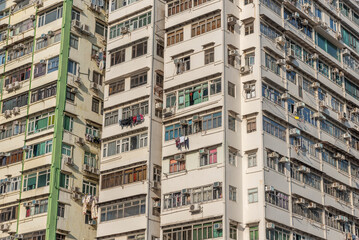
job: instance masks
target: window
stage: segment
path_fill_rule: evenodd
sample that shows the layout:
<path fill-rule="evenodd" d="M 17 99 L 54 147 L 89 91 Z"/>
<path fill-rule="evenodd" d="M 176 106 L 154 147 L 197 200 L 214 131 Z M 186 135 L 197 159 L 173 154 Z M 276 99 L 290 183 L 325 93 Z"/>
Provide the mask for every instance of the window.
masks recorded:
<path fill-rule="evenodd" d="M 254 167 L 257 166 L 257 158 L 256 153 L 250 153 L 252 154 L 248 154 L 248 168 Z"/>
<path fill-rule="evenodd" d="M 183 41 L 183 28 L 177 30 L 175 30 L 171 32 L 167 33 L 167 46 L 171 46 L 172 45 L 180 42 Z"/>
<path fill-rule="evenodd" d="M 48 140 L 37 144 L 31 145 L 30 144 L 29 149 L 26 153 L 26 159 L 43 155 L 47 154 L 52 152 L 52 140 Z"/>
<path fill-rule="evenodd" d="M 164 48 L 163 44 L 162 44 L 158 42 L 157 43 L 156 53 L 158 57 L 159 56 L 163 58 L 164 56 Z"/>
<path fill-rule="evenodd" d="M 123 153 L 129 151 L 135 150 L 139 148 L 146 147 L 148 143 L 147 134 L 148 133 L 144 133 L 142 134 L 136 135 L 129 137 L 131 138 L 126 138 L 115 140 L 111 142 L 108 142 L 104 143 L 103 148 L 103 157 L 108 157 L 116 154 Z"/>
<path fill-rule="evenodd" d="M 21 149 L 17 149 L 7 153 L 8 156 L 2 157 L 2 159 L 0 159 L 0 166 L 4 166 L 18 162 L 22 161 L 23 159 L 23 152 L 25 152 Z"/>
<path fill-rule="evenodd" d="M 228 95 L 234 97 L 235 97 L 235 92 L 236 92 L 235 88 L 235 84 L 234 84 L 230 82 L 228 82 Z"/>
<path fill-rule="evenodd" d="M 174 60 L 176 63 L 176 74 L 180 74 L 186 71 L 190 70 L 190 56 L 186 56 L 188 57 L 182 57 L 184 58 Z"/>
<path fill-rule="evenodd" d="M 131 88 L 137 87 L 143 85 L 147 83 L 147 72 L 133 76 L 131 76 Z"/>
<path fill-rule="evenodd" d="M 205 131 L 219 127 L 221 127 L 222 121 L 222 117 L 221 112 L 217 112 L 219 113 L 210 114 L 205 116 L 203 116 L 202 121 L 202 130 Z"/>
<path fill-rule="evenodd" d="M 56 8 L 46 12 L 47 13 L 44 13 L 38 17 L 38 27 L 40 27 L 50 23 L 58 19 L 62 18 L 63 7 L 61 6 Z"/>
<path fill-rule="evenodd" d="M 46 63 L 39 63 L 35 65 L 34 68 L 34 78 L 36 78 L 42 76 L 46 74 Z"/>
<path fill-rule="evenodd" d="M 216 79 L 218 80 L 212 80 L 210 86 L 210 94 L 213 95 L 221 92 L 221 79 Z"/>
<path fill-rule="evenodd" d="M 78 63 L 71 60 L 68 60 L 68 73 L 70 73 L 74 75 L 77 75 L 77 71 Z"/>
<path fill-rule="evenodd" d="M 232 186 L 229 186 L 229 200 L 236 202 L 237 188 Z"/>
<path fill-rule="evenodd" d="M 105 126 L 114 125 L 112 124 L 117 124 L 118 122 L 118 110 L 116 110 L 105 114 Z"/>
<path fill-rule="evenodd" d="M 221 224 L 223 222 L 216 220 L 218 221 L 210 222 L 202 222 L 190 224 L 183 224 L 180 226 L 178 226 L 170 228 L 164 228 L 163 231 L 163 240 L 182 239 L 191 239 L 195 240 L 208 239 L 220 238 L 223 237 L 223 233 L 222 229 L 215 229 L 214 226 L 215 225 Z"/>
<path fill-rule="evenodd" d="M 100 221 L 103 222 L 110 221 L 116 219 L 125 218 L 145 214 L 146 204 L 146 198 L 141 196 L 139 197 L 123 199 L 120 200 L 116 203 L 109 205 L 105 205 L 100 208 Z"/>
<path fill-rule="evenodd" d="M 161 182 L 161 168 L 157 166 L 154 166 L 153 171 L 153 181 L 157 182 Z"/>
<path fill-rule="evenodd" d="M 96 113 L 99 113 L 100 102 L 101 101 L 95 98 L 92 98 L 92 111 Z"/>
<path fill-rule="evenodd" d="M 97 155 L 86 151 L 84 155 L 84 164 L 85 164 L 91 167 L 98 168 L 98 166 Z"/>
<path fill-rule="evenodd" d="M 235 166 L 236 166 L 236 161 L 237 151 L 233 150 L 230 149 L 229 151 L 229 155 L 228 160 L 229 158 L 229 164 Z"/>
<path fill-rule="evenodd" d="M 276 206 L 280 208 L 287 209 L 288 211 L 289 205 L 289 196 L 285 194 L 275 190 L 273 191 L 266 191 L 265 194 L 265 198 L 266 202 Z"/>
<path fill-rule="evenodd" d="M 125 90 L 125 80 L 122 80 L 118 81 L 114 83 L 109 84 L 109 95 L 113 95 L 113 94 L 121 92 Z"/>
<path fill-rule="evenodd" d="M 34 173 L 24 175 L 23 186 L 23 191 L 27 191 L 32 190 L 38 188 L 44 187 L 49 185 L 50 179 L 50 169 L 49 169 L 47 170 L 46 170 Z"/>
<path fill-rule="evenodd" d="M 236 50 L 232 48 L 228 48 L 227 53 L 228 58 L 227 61 L 228 59 L 228 64 L 232 66 L 233 67 L 235 67 L 236 63 L 236 54 L 234 54 L 232 53 L 237 51 Z"/>
<path fill-rule="evenodd" d="M 205 154 L 201 154 L 200 157 L 200 166 L 206 166 L 208 165 L 217 163 L 217 149 L 215 148 L 216 149 L 212 149 L 208 150 L 208 155 L 207 153 Z"/>
<path fill-rule="evenodd" d="M 100 36 L 105 36 L 106 38 L 106 31 L 107 33 L 106 28 L 103 24 L 102 24 L 98 22 L 96 22 L 95 29 L 95 33 L 102 35 Z"/>
<path fill-rule="evenodd" d="M 211 49 L 207 49 L 204 51 L 205 57 L 205 64 L 208 64 L 214 62 L 214 48 L 209 48 Z"/>
<path fill-rule="evenodd" d="M 258 226 L 253 226 L 249 228 L 249 230 L 250 240 L 259 240 L 259 230 Z"/>
<path fill-rule="evenodd" d="M 51 97 L 56 95 L 56 83 L 49 85 L 32 91 L 31 100 L 32 103 L 44 99 Z"/>
<path fill-rule="evenodd" d="M 28 128 L 28 134 L 38 133 L 38 132 L 49 129 L 53 127 L 54 127 L 55 117 L 55 113 L 53 112 L 49 112 L 51 113 L 47 113 L 33 117 L 29 119 Z"/>
<path fill-rule="evenodd" d="M 88 194 L 94 196 L 96 195 L 96 188 L 97 188 L 95 183 L 94 183 L 87 181 L 84 180 L 83 182 L 82 193 L 84 194 Z"/>
<path fill-rule="evenodd" d="M 121 186 L 126 185 L 131 183 L 143 181 L 147 179 L 147 166 L 145 165 L 140 165 L 142 166 L 138 166 L 131 168 L 124 169 L 111 173 L 102 175 L 101 189 L 106 189 L 118 186 Z"/>
<path fill-rule="evenodd" d="M 173 173 L 182 171 L 186 169 L 186 163 L 185 161 L 177 160 L 170 160 L 169 173 Z"/>
<path fill-rule="evenodd" d="M 132 58 L 134 58 L 147 54 L 147 41 L 143 42 L 137 44 L 133 46 L 132 47 Z"/>
<path fill-rule="evenodd" d="M 128 33 L 128 31 L 133 31 L 139 28 L 141 28 L 150 24 L 151 24 L 151 12 L 152 11 L 148 12 L 125 21 L 110 27 L 110 39 L 120 36 L 124 34 Z M 124 32 L 123 29 L 126 29 Z"/>
<path fill-rule="evenodd" d="M 78 49 L 79 39 L 78 37 L 72 34 L 70 36 L 70 46 L 75 49 Z"/>
<path fill-rule="evenodd" d="M 221 16 L 219 13 L 218 15 L 212 16 L 206 19 L 203 19 L 199 20 L 199 22 L 192 24 L 191 37 L 194 37 L 205 33 L 216 29 L 221 27 Z"/>
<path fill-rule="evenodd" d="M 57 216 L 60 217 L 64 218 L 65 206 L 65 204 L 61 203 L 58 204 L 58 209 Z"/>
<path fill-rule="evenodd" d="M 48 60 L 48 73 L 50 73 L 54 71 L 58 70 L 59 59 L 58 55 L 57 57 L 52 58 Z"/>
<path fill-rule="evenodd" d="M 12 207 L 8 207 L 1 209 L 0 210 L 0 223 L 2 223 L 16 219 L 18 214 L 18 206 L 10 206 Z"/>
<path fill-rule="evenodd" d="M 188 9 L 192 8 L 192 1 L 188 0 L 183 0 L 185 1 L 174 1 L 168 2 L 168 8 L 167 15 L 168 17 L 184 11 Z M 206 2 L 206 0 L 203 1 Z"/>
<path fill-rule="evenodd" d="M 254 32 L 254 24 L 253 22 L 251 23 L 245 24 L 244 29 L 245 27 L 245 35 L 253 34 Z"/>
<path fill-rule="evenodd" d="M 32 206 L 28 207 L 26 207 L 26 217 L 28 217 L 33 216 L 38 214 L 47 213 L 48 204 L 48 200 L 46 199 L 42 200 L 37 200 L 38 202 L 38 204 L 33 204 Z"/>
<path fill-rule="evenodd" d="M 73 102 L 75 101 L 75 94 L 72 90 L 72 88 L 68 87 L 66 89 L 66 100 Z"/>
<path fill-rule="evenodd" d="M 237 226 L 234 224 L 230 224 L 230 228 L 229 237 L 231 239 L 237 240 Z"/>
<path fill-rule="evenodd" d="M 73 124 L 74 120 L 73 117 L 72 117 L 65 115 L 64 118 L 64 129 L 68 131 L 72 132 L 73 128 Z"/>
<path fill-rule="evenodd" d="M 111 66 L 118 64 L 119 64 L 125 61 L 125 49 L 120 49 L 122 50 L 118 50 L 115 52 L 111 53 Z"/>
<path fill-rule="evenodd" d="M 258 189 L 256 188 L 252 188 L 254 189 L 248 189 L 248 199 L 249 203 L 254 203 L 258 202 Z"/>
<path fill-rule="evenodd" d="M 265 67 L 266 67 L 270 70 L 274 72 L 275 74 L 280 75 L 280 67 L 277 63 L 277 60 L 273 57 L 269 55 L 266 52 L 265 57 Z"/>
<path fill-rule="evenodd" d="M 59 186 L 66 189 L 69 189 L 69 182 L 70 176 L 66 174 L 62 173 L 60 173 L 60 181 Z"/>
<path fill-rule="evenodd" d="M 256 88 L 255 83 L 245 83 L 244 85 L 244 89 L 246 97 L 246 99 L 251 99 L 256 97 Z"/>
<path fill-rule="evenodd" d="M 244 59 L 245 57 L 245 65 L 248 66 L 253 66 L 255 63 L 255 53 L 253 52 L 249 53 L 246 53 Z"/>
<path fill-rule="evenodd" d="M 236 118 L 231 115 L 229 115 L 228 118 L 228 126 L 229 130 L 236 131 Z"/>
<path fill-rule="evenodd" d="M 11 110 L 15 107 L 21 107 L 27 105 L 28 98 L 28 94 L 26 93 L 27 94 L 22 94 L 15 97 L 11 98 L 7 100 L 3 100 L 2 114 L 3 112 L 4 114 L 5 110 Z"/>
<path fill-rule="evenodd" d="M 15 46 L 8 50 L 8 61 L 11 61 L 17 59 L 21 57 L 29 54 L 33 52 L 33 40 L 27 42 L 23 42 L 23 46 L 20 48 L 15 48 Z"/>
<path fill-rule="evenodd" d="M 93 82 L 99 85 L 102 85 L 102 79 L 103 77 L 100 73 L 93 71 Z"/>
<path fill-rule="evenodd" d="M 256 130 L 256 118 L 251 118 L 253 119 L 247 119 L 247 133 L 255 132 Z"/>
<path fill-rule="evenodd" d="M 244 3 L 244 5 L 249 5 L 247 4 L 253 3 L 253 0 L 245 0 Z"/>
<path fill-rule="evenodd" d="M 269 134 L 274 136 L 284 141 L 286 140 L 286 128 L 270 119 L 266 117 L 263 117 L 263 130 Z"/>

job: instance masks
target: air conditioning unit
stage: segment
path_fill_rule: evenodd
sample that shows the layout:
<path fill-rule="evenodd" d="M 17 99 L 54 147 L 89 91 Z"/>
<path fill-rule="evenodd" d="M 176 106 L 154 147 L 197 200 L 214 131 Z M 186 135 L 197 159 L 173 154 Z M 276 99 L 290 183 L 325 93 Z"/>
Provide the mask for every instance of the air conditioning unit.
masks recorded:
<path fill-rule="evenodd" d="M 89 223 L 89 225 L 94 226 L 98 225 L 97 224 L 97 221 L 95 220 L 90 220 Z"/>
<path fill-rule="evenodd" d="M 222 230 L 223 228 L 223 224 L 221 223 L 216 223 L 213 225 L 213 229 L 216 230 Z"/>
<path fill-rule="evenodd" d="M 295 70 L 294 69 L 293 66 L 292 66 L 288 64 L 285 66 L 287 72 L 291 72 Z"/>
<path fill-rule="evenodd" d="M 307 207 L 310 208 L 315 209 L 313 208 L 317 208 L 317 205 L 315 204 L 316 203 L 310 202 Z"/>
<path fill-rule="evenodd" d="M 41 34 L 41 37 L 39 38 L 43 39 L 47 39 L 47 35 L 45 34 Z"/>
<path fill-rule="evenodd" d="M 0 125 L 0 132 L 2 132 L 6 130 L 7 129 L 5 125 Z"/>
<path fill-rule="evenodd" d="M 128 27 L 121 27 L 121 33 L 124 34 L 128 33 L 129 31 Z"/>
<path fill-rule="evenodd" d="M 204 149 L 200 149 L 199 152 L 200 155 L 208 155 L 209 153 L 208 149 L 202 148 Z"/>
<path fill-rule="evenodd" d="M 80 137 L 79 137 L 76 142 L 76 143 L 80 145 L 84 145 L 85 143 L 85 142 L 84 138 Z"/>
<path fill-rule="evenodd" d="M 320 24 L 321 27 L 325 30 L 329 29 L 327 28 L 329 27 L 327 22 L 323 22 L 323 20 Z"/>
<path fill-rule="evenodd" d="M 155 109 L 158 110 L 163 109 L 163 103 L 161 102 L 157 102 L 155 105 Z"/>
<path fill-rule="evenodd" d="M 281 65 L 282 66 L 286 64 L 286 60 L 284 59 L 280 59 L 276 61 L 277 66 L 278 65 Z"/>
<path fill-rule="evenodd" d="M 20 82 L 19 81 L 15 81 L 12 85 L 13 85 L 13 89 L 16 90 L 20 88 Z"/>
<path fill-rule="evenodd" d="M 13 87 L 12 83 L 8 84 L 6 87 L 6 91 L 8 92 L 12 92 L 13 91 Z"/>
<path fill-rule="evenodd" d="M 27 152 L 32 149 L 31 146 L 25 145 L 23 148 L 24 151 Z"/>
<path fill-rule="evenodd" d="M 281 157 L 279 161 L 279 163 L 289 163 L 290 162 L 289 158 L 284 156 L 285 157 Z"/>
<path fill-rule="evenodd" d="M 353 114 L 359 114 L 359 108 L 352 108 L 354 109 L 350 112 Z"/>
<path fill-rule="evenodd" d="M 288 49 L 287 51 L 287 55 L 286 56 L 288 60 L 288 61 L 292 61 L 295 57 L 295 54 L 293 49 Z"/>
<path fill-rule="evenodd" d="M 96 90 L 99 90 L 98 84 L 94 82 L 91 82 L 90 87 L 90 89 L 98 91 Z"/>
<path fill-rule="evenodd" d="M 347 140 L 351 138 L 351 135 L 348 133 L 344 133 L 343 136 L 343 138 Z"/>
<path fill-rule="evenodd" d="M 54 32 L 51 30 L 49 31 L 48 31 L 47 35 L 50 36 L 54 36 Z"/>
<path fill-rule="evenodd" d="M 321 22 L 321 18 L 320 17 L 316 17 L 313 19 L 316 24 L 322 23 Z"/>
<path fill-rule="evenodd" d="M 314 53 L 311 57 L 311 59 L 316 60 L 320 57 L 319 56 L 317 53 Z"/>
<path fill-rule="evenodd" d="M 80 187 L 72 187 L 72 191 L 76 193 L 81 193 L 81 191 Z"/>
<path fill-rule="evenodd" d="M 168 108 L 164 108 L 162 111 L 162 114 L 166 117 L 171 116 L 173 113 L 173 109 L 170 107 L 166 107 Z"/>
<path fill-rule="evenodd" d="M 89 172 L 91 172 L 91 166 L 90 166 L 87 164 L 83 164 L 83 170 Z"/>
<path fill-rule="evenodd" d="M 336 38 L 339 42 L 340 41 L 342 40 L 342 36 L 341 32 L 337 32 L 336 34 Z"/>
<path fill-rule="evenodd" d="M 192 213 L 196 213 L 201 211 L 201 208 L 200 204 L 193 204 L 191 205 L 190 206 L 189 212 L 190 211 Z"/>
<path fill-rule="evenodd" d="M 348 217 L 341 215 L 339 215 L 335 217 L 335 220 L 342 222 L 348 222 Z"/>
<path fill-rule="evenodd" d="M 343 56 L 347 56 L 350 55 L 350 50 L 348 49 L 344 49 L 342 52 Z"/>
<path fill-rule="evenodd" d="M 325 120 L 326 118 L 322 113 L 318 112 L 317 112 L 313 114 L 313 117 L 314 119 Z"/>
<path fill-rule="evenodd" d="M 286 37 L 280 36 L 276 38 L 275 41 L 276 43 L 282 46 L 284 46 L 286 42 L 285 38 Z"/>
<path fill-rule="evenodd" d="M 316 82 L 312 83 L 311 87 L 314 88 L 319 88 L 320 87 L 320 83 L 319 82 Z"/>
<path fill-rule="evenodd" d="M 344 112 L 340 112 L 339 115 L 339 119 L 342 121 L 347 121 L 348 119 L 347 118 L 347 114 Z"/>
<path fill-rule="evenodd" d="M 74 163 L 72 158 L 68 156 L 63 156 L 62 161 L 63 159 L 64 164 L 69 165 L 67 166 L 72 166 Z"/>
<path fill-rule="evenodd" d="M 21 43 L 17 45 L 17 48 L 22 49 L 26 48 L 25 47 L 25 45 Z"/>
<path fill-rule="evenodd" d="M 11 117 L 12 111 L 10 110 L 5 110 L 4 113 L 4 117 L 7 118 Z"/>
<path fill-rule="evenodd" d="M 298 169 L 299 172 L 308 173 L 312 172 L 309 170 L 311 169 L 303 165 L 301 165 Z"/>
<path fill-rule="evenodd" d="M 197 114 L 195 115 L 193 115 L 192 120 L 194 122 L 200 122 L 201 121 L 201 117 Z"/>
<path fill-rule="evenodd" d="M 40 201 L 38 200 L 32 200 L 31 204 L 34 205 L 39 205 L 40 203 Z"/>
<path fill-rule="evenodd" d="M 297 102 L 296 104 L 295 102 L 295 106 L 297 109 L 301 109 L 305 107 L 306 106 L 304 102 Z"/>
<path fill-rule="evenodd" d="M 222 183 L 220 182 L 214 182 L 213 186 L 214 188 L 218 188 L 222 186 Z"/>
<path fill-rule="evenodd" d="M 243 65 L 245 66 L 241 66 L 240 69 L 240 73 L 242 74 L 246 74 L 250 72 L 251 70 L 249 66 L 247 65 Z"/>
<path fill-rule="evenodd" d="M 174 155 L 174 160 L 179 161 L 184 161 L 185 159 L 185 155 L 183 154 L 178 154 Z"/>
<path fill-rule="evenodd" d="M 337 153 L 333 156 L 337 159 L 345 160 L 345 155 L 344 155 L 340 153 Z"/>
<path fill-rule="evenodd" d="M 76 20 L 72 20 L 71 25 L 76 28 L 78 29 L 82 29 L 81 22 L 80 21 L 75 19 Z"/>
<path fill-rule="evenodd" d="M 183 119 L 180 120 L 180 125 L 188 125 L 188 121 Z"/>
<path fill-rule="evenodd" d="M 303 21 L 301 22 L 303 26 L 307 26 L 309 23 L 307 19 L 303 19 L 305 20 L 301 20 Z"/>
<path fill-rule="evenodd" d="M 335 182 L 331 184 L 331 188 L 339 188 L 340 184 L 337 182 Z"/>
<path fill-rule="evenodd" d="M 238 54 L 237 50 L 230 50 L 229 52 L 229 56 L 233 57 L 238 56 Z"/>
<path fill-rule="evenodd" d="M 156 201 L 155 203 L 154 201 L 153 207 L 156 208 L 161 208 L 161 202 L 160 201 Z"/>
<path fill-rule="evenodd" d="M 14 107 L 12 110 L 13 114 L 16 115 L 20 113 L 20 108 L 18 107 Z"/>
<path fill-rule="evenodd" d="M 181 192 L 183 195 L 189 195 L 190 193 L 190 189 L 182 189 Z"/>
<path fill-rule="evenodd" d="M 320 100 L 319 103 L 320 108 L 324 108 L 322 109 L 328 108 L 328 104 L 323 100 Z"/>
<path fill-rule="evenodd" d="M 301 135 L 301 131 L 300 130 L 296 128 L 293 128 L 289 130 L 289 135 L 292 136 L 300 136 Z"/>
<path fill-rule="evenodd" d="M 90 29 L 89 25 L 86 24 L 82 24 L 82 25 L 81 29 L 83 33 L 87 35 L 91 35 Z"/>
<path fill-rule="evenodd" d="M 244 91 L 250 91 L 251 89 L 251 84 L 247 83 L 246 82 L 243 86 Z"/>
<path fill-rule="evenodd" d="M 346 191 L 347 189 L 345 185 L 340 185 L 338 188 L 338 190 L 342 191 Z"/>
<path fill-rule="evenodd" d="M 275 224 L 270 222 L 267 222 L 266 224 L 266 228 L 269 230 L 271 230 L 275 229 Z"/>
<path fill-rule="evenodd" d="M 156 190 L 160 189 L 160 182 L 155 181 L 151 183 L 153 184 L 152 187 L 152 188 Z"/>
<path fill-rule="evenodd" d="M 295 203 L 298 204 L 306 204 L 306 200 L 303 198 L 299 198 L 297 199 L 296 199 Z"/>
<path fill-rule="evenodd" d="M 73 192 L 71 196 L 72 199 L 76 201 L 81 200 L 82 199 L 82 195 L 81 194 L 77 192 Z"/>
<path fill-rule="evenodd" d="M 265 192 L 274 192 L 275 190 L 273 186 L 267 186 L 269 185 L 265 186 Z"/>
<path fill-rule="evenodd" d="M 315 146 L 314 147 L 317 149 L 323 149 L 323 144 L 321 143 L 317 143 L 313 145 Z"/>
<path fill-rule="evenodd" d="M 287 93 L 283 93 L 281 96 L 281 99 L 285 100 L 286 99 L 290 98 L 290 97 L 289 93 L 285 92 Z"/>
<path fill-rule="evenodd" d="M 235 17 L 231 16 L 227 18 L 227 23 L 230 25 L 235 25 L 237 23 L 237 19 Z"/>
<path fill-rule="evenodd" d="M 278 158 L 279 156 L 280 155 L 276 152 L 272 152 L 268 154 L 268 157 L 271 158 Z"/>
<path fill-rule="evenodd" d="M 6 232 L 10 230 L 10 224 L 2 224 L 0 225 L 0 229 L 2 232 Z"/>
<path fill-rule="evenodd" d="M 305 3 L 302 5 L 303 9 L 307 9 L 307 10 L 311 8 L 311 4 L 309 3 Z"/>

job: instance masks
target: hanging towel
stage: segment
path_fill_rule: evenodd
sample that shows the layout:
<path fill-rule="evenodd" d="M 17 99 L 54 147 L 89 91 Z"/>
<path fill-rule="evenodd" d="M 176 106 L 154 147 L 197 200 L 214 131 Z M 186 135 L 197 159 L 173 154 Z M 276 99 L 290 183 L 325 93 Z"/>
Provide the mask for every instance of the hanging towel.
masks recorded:
<path fill-rule="evenodd" d="M 88 195 L 84 197 L 83 204 L 83 214 L 86 214 L 87 212 L 88 204 L 90 203 L 91 199 L 91 195 Z"/>
<path fill-rule="evenodd" d="M 97 219 L 98 217 L 98 204 L 97 206 L 98 201 L 97 197 L 94 196 L 92 199 L 91 212 L 91 218 L 93 219 Z"/>
<path fill-rule="evenodd" d="M 185 142 L 185 137 L 183 136 L 180 137 L 180 142 L 181 144 Z"/>

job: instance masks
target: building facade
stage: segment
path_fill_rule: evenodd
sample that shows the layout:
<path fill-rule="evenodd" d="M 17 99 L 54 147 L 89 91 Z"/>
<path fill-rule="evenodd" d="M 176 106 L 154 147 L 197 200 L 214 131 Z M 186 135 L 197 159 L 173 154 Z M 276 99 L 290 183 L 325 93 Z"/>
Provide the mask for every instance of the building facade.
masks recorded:
<path fill-rule="evenodd" d="M 107 26 L 106 8 L 108 4 L 103 1 L 53 0 L 23 1 L 1 1 L 0 8 L 1 41 L 0 45 L 1 64 L 0 163 L 0 239 L 92 239 L 96 237 L 97 219 L 95 211 L 91 212 L 89 206 L 83 207 L 82 198 L 94 199 L 98 196 L 100 143 L 102 124 L 103 82 Z"/>
<path fill-rule="evenodd" d="M 168 1 L 164 4 L 144 1 L 136 2 L 113 2 L 109 17 L 109 34 L 107 67 L 106 72 L 104 136 L 101 170 L 99 239 L 296 239 L 354 239 L 359 236 L 358 205 L 358 111 L 358 72 L 359 51 L 357 47 L 359 27 L 359 4 L 355 1 L 335 1 L 314 0 L 282 1 L 270 0 L 216 1 L 183 0 L 179 1 Z M 163 97 L 157 98 L 154 80 L 163 67 Z M 151 12 L 152 20 L 147 27 L 136 20 L 154 7 L 158 13 Z M 163 59 L 157 58 L 154 39 L 164 46 Z M 136 53 L 147 38 L 147 56 L 137 57 Z M 125 119 L 143 113 L 145 121 L 132 123 Z M 143 98 L 150 101 L 148 112 L 140 107 Z M 148 143 L 141 145 L 142 130 L 147 131 Z M 126 209 L 125 204 L 141 205 L 135 210 Z M 145 81 L 138 77 L 146 68 L 148 73 Z M 161 119 L 158 110 L 163 107 Z"/>

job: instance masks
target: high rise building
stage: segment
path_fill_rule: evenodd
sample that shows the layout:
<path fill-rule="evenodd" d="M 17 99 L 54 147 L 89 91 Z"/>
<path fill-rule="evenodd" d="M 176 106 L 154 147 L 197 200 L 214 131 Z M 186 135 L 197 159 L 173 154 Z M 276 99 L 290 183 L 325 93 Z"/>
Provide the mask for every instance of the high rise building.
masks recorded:
<path fill-rule="evenodd" d="M 160 2 L 162 1 L 113 1 L 109 15 L 109 35 L 105 90 L 105 118 L 103 130 L 103 155 L 101 159 L 100 216 L 97 236 L 101 239 L 191 240 L 206 239 L 296 239 L 355 239 L 359 234 L 358 208 L 359 190 L 359 109 L 359 67 L 359 4 L 355 1 L 293 0 L 231 0 L 213 1 L 189 0 Z M 137 114 L 142 114 L 145 120 L 138 122 Z M 163 81 L 163 97 L 156 90 L 161 90 Z"/>
<path fill-rule="evenodd" d="M 164 48 L 163 44 L 164 28 L 164 2 L 157 0 L 129 1 L 113 0 L 109 8 L 108 25 L 108 34 L 104 102 L 104 120 L 102 138 L 101 177 L 99 207 L 101 214 L 101 219 L 97 229 L 97 239 L 156 239 L 160 237 L 160 201 L 161 195 L 160 188 L 161 172 L 163 79 L 164 75 L 163 64 Z"/>
<path fill-rule="evenodd" d="M 106 9 L 107 5 L 105 1 L 53 0 L 0 1 L 0 31 L 1 39 L 0 46 L 1 70 L 0 156 L 0 239 L 45 239 L 95 239 L 97 223 L 94 210 L 92 216 L 89 206 L 83 208 L 82 200 L 83 196 L 92 201 L 98 194 L 99 169 L 98 160 L 102 125 L 103 81 L 107 25 Z"/>

